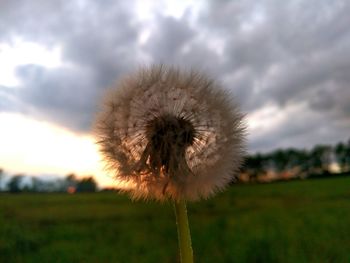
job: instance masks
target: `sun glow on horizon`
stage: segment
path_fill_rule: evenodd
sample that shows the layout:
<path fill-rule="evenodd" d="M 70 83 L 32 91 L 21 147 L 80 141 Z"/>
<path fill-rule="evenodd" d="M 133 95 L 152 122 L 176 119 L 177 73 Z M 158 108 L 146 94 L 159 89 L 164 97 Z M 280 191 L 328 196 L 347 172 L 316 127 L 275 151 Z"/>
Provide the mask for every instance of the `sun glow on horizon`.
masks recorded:
<path fill-rule="evenodd" d="M 93 175 L 98 182 L 100 186 L 117 186 L 117 182 L 103 170 L 103 165 L 97 147 L 92 137 L 88 135 L 79 135 L 47 122 L 35 120 L 19 114 L 9 113 L 0 113 L 0 121 L 1 125 L 0 134 L 0 164 L 2 168 L 11 173 L 19 173 L 39 175 L 40 174 L 52 174 L 65 175 L 69 173 L 74 173 L 80 176 Z"/>

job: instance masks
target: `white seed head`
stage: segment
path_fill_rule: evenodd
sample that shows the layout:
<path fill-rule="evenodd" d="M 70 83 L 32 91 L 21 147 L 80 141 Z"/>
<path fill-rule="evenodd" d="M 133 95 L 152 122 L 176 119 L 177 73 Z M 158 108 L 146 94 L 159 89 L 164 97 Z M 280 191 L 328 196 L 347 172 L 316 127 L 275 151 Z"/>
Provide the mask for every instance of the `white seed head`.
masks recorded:
<path fill-rule="evenodd" d="M 107 168 L 113 172 L 118 181 L 130 186 L 128 190 L 135 199 L 140 198 L 162 200 L 170 199 L 177 200 L 184 199 L 192 201 L 208 197 L 228 185 L 238 171 L 243 158 L 245 129 L 242 123 L 242 115 L 233 101 L 231 94 L 223 89 L 212 80 L 201 73 L 181 71 L 172 67 L 154 66 L 142 70 L 119 81 L 116 87 L 108 92 L 104 102 L 104 108 L 99 114 L 95 124 L 95 130 L 101 152 L 107 164 Z"/>

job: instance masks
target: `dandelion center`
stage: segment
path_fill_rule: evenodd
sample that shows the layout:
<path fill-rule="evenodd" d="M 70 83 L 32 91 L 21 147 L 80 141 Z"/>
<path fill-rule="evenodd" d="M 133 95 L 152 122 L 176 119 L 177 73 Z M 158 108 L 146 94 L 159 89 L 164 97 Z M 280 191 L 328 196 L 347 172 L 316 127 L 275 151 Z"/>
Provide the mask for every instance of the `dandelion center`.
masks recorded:
<path fill-rule="evenodd" d="M 162 115 L 164 116 L 157 117 L 149 121 L 146 126 L 146 136 L 148 140 L 148 144 L 147 148 L 149 153 L 149 164 L 152 170 L 158 170 L 163 169 L 168 176 L 172 172 L 177 172 L 179 165 L 185 161 L 185 151 L 187 147 L 193 144 L 195 137 L 195 129 L 190 121 L 182 117 L 178 117 L 170 115 Z"/>

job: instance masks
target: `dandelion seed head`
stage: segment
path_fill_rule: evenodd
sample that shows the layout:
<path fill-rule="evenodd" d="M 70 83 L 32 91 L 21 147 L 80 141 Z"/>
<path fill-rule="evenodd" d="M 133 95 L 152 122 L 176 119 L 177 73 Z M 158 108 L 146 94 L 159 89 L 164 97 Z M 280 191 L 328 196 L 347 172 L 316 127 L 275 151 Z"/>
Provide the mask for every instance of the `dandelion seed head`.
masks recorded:
<path fill-rule="evenodd" d="M 212 80 L 204 75 L 193 71 L 189 72 L 179 70 L 173 67 L 153 66 L 124 78 L 112 89 L 108 92 L 103 104 L 104 108 L 100 111 L 95 124 L 95 130 L 101 152 L 106 162 L 107 168 L 113 172 L 117 180 L 131 186 L 128 190 L 135 199 L 178 200 L 183 199 L 194 201 L 202 198 L 206 198 L 226 187 L 240 167 L 243 158 L 244 148 L 244 126 L 242 122 L 242 116 L 232 98 L 231 94 L 224 90 Z"/>

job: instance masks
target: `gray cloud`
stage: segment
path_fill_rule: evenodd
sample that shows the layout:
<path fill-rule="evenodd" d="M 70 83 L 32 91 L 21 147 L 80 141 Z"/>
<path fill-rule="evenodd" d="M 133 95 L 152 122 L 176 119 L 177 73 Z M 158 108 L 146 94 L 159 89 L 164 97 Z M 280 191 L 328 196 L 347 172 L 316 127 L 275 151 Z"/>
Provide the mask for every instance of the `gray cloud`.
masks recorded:
<path fill-rule="evenodd" d="M 343 54 L 349 53 L 350 35 L 347 26 L 350 22 L 348 14 L 350 6 L 346 1 L 331 2 L 327 1 L 315 1 L 282 3 L 278 1 L 266 1 L 264 5 L 260 3 L 254 4 L 255 1 L 234 2 L 212 1 L 209 9 L 202 18 L 200 22 L 207 23 L 210 29 L 222 37 L 226 36 L 225 53 L 228 57 L 226 69 L 235 72 L 243 68 L 251 68 L 255 73 L 253 78 L 258 81 L 263 81 L 258 89 L 261 94 L 268 93 L 269 98 L 280 103 L 286 102 L 300 91 L 335 77 L 336 72 L 348 70 L 349 58 Z"/>
<path fill-rule="evenodd" d="M 278 1 L 268 1 L 256 4 L 250 1 L 240 2 L 232 2 L 214 1 L 202 18 L 201 22 L 206 23 L 210 30 L 220 37 L 226 37 L 225 48 L 225 54 L 229 56 L 225 68 L 229 72 L 227 78 L 234 86 L 238 86 L 237 92 L 243 102 L 243 107 L 250 112 L 261 109 L 265 105 L 277 105 L 280 111 L 287 112 L 289 105 L 306 104 L 304 112 L 296 112 L 285 121 L 270 129 L 268 133 L 251 135 L 251 149 L 260 150 L 282 146 L 310 146 L 316 143 L 333 143 L 337 141 L 346 139 L 349 135 L 349 103 L 350 99 L 349 86 L 350 69 L 349 65 L 350 43 L 349 18 L 350 4 L 345 1 L 315 1 L 282 3 Z M 232 19 L 225 19 L 224 13 L 231 14 Z M 275 121 L 271 117 L 271 124 Z"/>
<path fill-rule="evenodd" d="M 349 138 L 349 132 L 350 118 L 344 119 L 340 119 L 335 111 L 311 111 L 306 103 L 301 103 L 300 105 L 290 104 L 286 107 L 286 114 L 284 114 L 284 118 L 275 123 L 271 119 L 271 124 L 264 128 L 259 128 L 254 130 L 254 134 L 249 142 L 250 149 L 256 151 L 263 151 L 270 150 L 281 147 L 285 148 L 289 147 L 300 148 L 310 148 L 316 144 L 336 143 L 340 140 L 345 140 Z"/>
<path fill-rule="evenodd" d="M 111 85 L 119 75 L 136 66 L 139 54 L 137 43 L 139 30 L 131 12 L 132 4 L 126 5 L 121 2 L 116 4 L 112 2 L 104 2 L 100 4 L 96 2 L 69 3 L 65 1 L 52 2 L 42 1 L 33 2 L 29 1 L 5 1 L 0 12 L 4 14 L 4 22 L 0 28 L 0 40 L 10 42 L 14 36 L 23 38 L 28 41 L 33 41 L 48 46 L 59 45 L 62 49 L 62 61 L 70 66 L 64 65 L 58 68 L 50 69 L 35 65 L 22 65 L 17 68 L 17 75 L 23 84 L 12 95 L 23 102 L 22 108 L 27 106 L 31 113 L 58 123 L 76 131 L 88 131 L 98 101 L 104 88 Z M 8 103 L 1 108 L 9 110 L 15 110 Z M 21 23 L 17 22 L 21 16 Z"/>
<path fill-rule="evenodd" d="M 35 105 L 35 109 L 32 112 L 49 119 L 62 125 L 74 130 L 88 130 L 91 122 L 91 117 L 96 107 L 97 100 L 99 96 L 98 86 L 93 78 L 85 71 L 70 68 L 48 69 L 40 66 L 32 65 L 18 67 L 17 74 L 25 85 L 20 87 L 15 90 L 17 92 L 16 97 L 27 105 Z"/>
<path fill-rule="evenodd" d="M 153 61 L 161 61 L 165 62 L 169 61 L 173 62 L 177 62 L 178 56 L 182 53 L 185 46 L 187 44 L 192 40 L 196 33 L 193 29 L 192 30 L 186 21 L 178 20 L 172 17 L 158 16 L 156 26 L 152 33 L 150 34 L 149 39 L 146 45 L 146 50 L 151 53 Z"/>
<path fill-rule="evenodd" d="M 275 105 L 279 112 L 296 115 L 287 117 L 276 125 L 272 125 L 275 120 L 270 118 L 271 126 L 266 132 L 251 135 L 251 150 L 263 150 L 281 146 L 304 145 L 321 142 L 326 143 L 346 139 L 350 125 L 349 121 L 350 45 L 350 4 L 346 1 L 294 1 L 286 3 L 275 0 L 261 2 L 253 1 L 208 1 L 197 13 L 190 9 L 179 19 L 165 15 L 159 7 L 151 20 L 144 21 L 136 16 L 134 1 L 80 1 L 76 2 L 62 1 L 30 1 L 18 0 L 0 2 L 0 15 L 2 19 L 0 26 L 0 42 L 9 42 L 17 36 L 49 47 L 59 45 L 62 49 L 62 59 L 65 64 L 58 68 L 49 69 L 36 65 L 22 65 L 16 70 L 22 85 L 13 92 L 0 87 L 0 110 L 22 111 L 28 109 L 37 117 L 45 118 L 76 131 L 87 132 L 98 100 L 103 90 L 122 74 L 136 68 L 146 62 L 175 64 L 180 66 L 198 68 L 208 72 L 222 82 L 225 87 L 233 90 L 247 114 L 260 110 L 268 105 Z M 304 105 L 302 112 L 289 112 L 292 105 Z M 145 31 L 150 33 L 146 42 L 140 43 L 140 37 Z"/>

